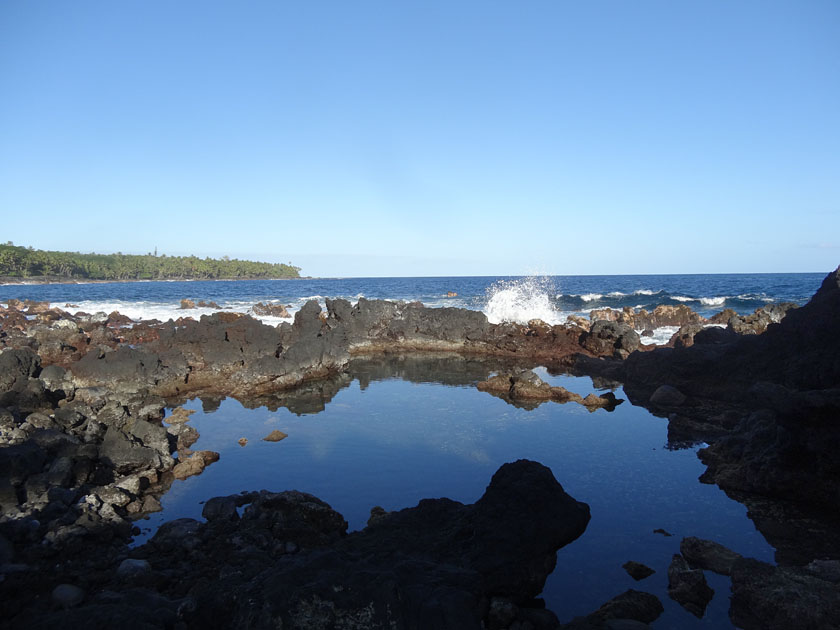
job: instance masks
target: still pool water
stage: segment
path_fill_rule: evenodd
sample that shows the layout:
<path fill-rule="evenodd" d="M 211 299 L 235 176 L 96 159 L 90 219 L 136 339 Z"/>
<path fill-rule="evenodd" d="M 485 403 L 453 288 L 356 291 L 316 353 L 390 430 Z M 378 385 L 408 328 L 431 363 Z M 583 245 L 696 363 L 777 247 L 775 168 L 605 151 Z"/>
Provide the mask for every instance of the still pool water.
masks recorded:
<path fill-rule="evenodd" d="M 456 360 L 450 373 L 439 363 L 419 376 L 417 370 L 358 370 L 330 391 L 320 412 L 306 412 L 322 405 L 247 408 L 232 398 L 210 406 L 195 398 L 184 406 L 197 411 L 189 421 L 202 435 L 193 448 L 218 451 L 222 458 L 199 476 L 176 482 L 162 500 L 164 511 L 138 523 L 144 531 L 135 541 L 145 540 L 162 521 L 186 516 L 201 519 L 202 500 L 247 490 L 301 490 L 320 497 L 345 516 L 352 530 L 364 528 L 372 506 L 395 510 L 413 506 L 424 497 L 446 497 L 470 504 L 479 498 L 500 464 L 525 457 L 548 465 L 569 495 L 590 505 L 592 518 L 584 535 L 558 552 L 557 567 L 546 584 L 543 597 L 562 622 L 593 611 L 610 598 L 629 588 L 656 593 L 667 609 L 654 628 L 731 628 L 728 618 L 729 579 L 707 572 L 707 579 L 716 593 L 703 620 L 697 620 L 667 597 L 667 568 L 683 536 L 696 536 L 717 541 L 742 554 L 772 563 L 774 551 L 746 516 L 746 508 L 715 487 L 697 482 L 704 469 L 693 449 L 671 450 L 666 446 L 666 421 L 626 402 L 611 412 L 589 412 L 578 404 L 545 403 L 531 410 L 516 407 L 473 386 L 487 375 L 471 372 Z M 553 376 L 538 368 L 543 379 L 584 395 L 596 390 L 589 377 Z M 621 567 L 627 560 L 639 561 L 657 570 L 652 577 L 636 583 Z M 261 440 L 275 428 L 289 435 L 277 444 Z M 657 528 L 666 529 L 673 537 L 652 533 Z M 243 448 L 236 442 L 244 436 L 249 441 Z"/>

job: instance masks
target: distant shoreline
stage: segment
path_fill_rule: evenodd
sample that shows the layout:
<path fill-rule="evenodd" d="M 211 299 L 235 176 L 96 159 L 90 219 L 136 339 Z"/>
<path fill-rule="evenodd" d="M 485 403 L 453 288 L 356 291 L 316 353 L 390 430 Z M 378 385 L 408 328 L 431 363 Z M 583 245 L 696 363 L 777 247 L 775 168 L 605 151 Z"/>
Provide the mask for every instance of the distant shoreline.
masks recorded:
<path fill-rule="evenodd" d="M 44 276 L 27 278 L 7 277 L 0 277 L 0 286 L 17 286 L 60 284 L 99 284 L 132 283 L 173 282 L 229 282 L 255 280 L 278 280 L 282 281 L 307 280 L 316 279 L 312 277 L 283 277 L 277 278 L 255 277 L 220 278 L 175 278 L 153 279 L 99 279 L 67 278 Z"/>

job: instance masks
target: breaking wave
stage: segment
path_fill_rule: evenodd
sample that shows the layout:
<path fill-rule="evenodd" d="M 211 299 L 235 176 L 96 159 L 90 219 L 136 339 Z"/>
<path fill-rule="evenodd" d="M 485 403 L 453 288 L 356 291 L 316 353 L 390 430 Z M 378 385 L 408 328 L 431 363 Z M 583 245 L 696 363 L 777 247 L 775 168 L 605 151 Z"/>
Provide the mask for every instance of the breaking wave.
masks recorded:
<path fill-rule="evenodd" d="M 551 325 L 560 324 L 565 320 L 565 316 L 556 310 L 552 304 L 550 296 L 555 294 L 553 282 L 549 277 L 531 277 L 499 281 L 490 286 L 486 292 L 486 304 L 483 310 L 491 323 L 514 322 L 524 324 L 533 319 L 539 319 Z"/>

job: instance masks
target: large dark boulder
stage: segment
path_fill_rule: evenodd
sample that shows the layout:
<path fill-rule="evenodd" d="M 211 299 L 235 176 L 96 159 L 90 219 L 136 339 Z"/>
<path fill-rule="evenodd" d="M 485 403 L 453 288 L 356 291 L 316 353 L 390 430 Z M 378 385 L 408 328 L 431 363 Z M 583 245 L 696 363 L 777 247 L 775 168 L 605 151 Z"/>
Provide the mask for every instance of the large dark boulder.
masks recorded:
<path fill-rule="evenodd" d="M 40 357 L 28 347 L 19 349 L 11 349 L 0 352 L 0 394 L 10 391 L 20 391 L 26 387 L 30 377 L 36 376 L 40 369 Z"/>
<path fill-rule="evenodd" d="M 423 628 L 480 628 L 485 611 L 481 604 L 492 596 L 508 601 L 515 611 L 539 594 L 556 561 L 556 550 L 581 535 L 589 519 L 589 508 L 568 496 L 546 467 L 523 460 L 499 468 L 482 498 L 471 506 L 446 499 L 423 500 L 417 507 L 382 516 L 364 530 L 322 549 L 285 557 L 245 585 L 228 580 L 210 585 L 200 595 L 194 622 L 200 625 L 214 620 L 241 627 L 350 627 L 351 622 L 364 627 Z M 220 522 L 233 525 L 236 521 L 224 516 Z"/>
<path fill-rule="evenodd" d="M 629 325 L 610 321 L 598 320 L 593 323 L 589 332 L 583 335 L 582 345 L 585 349 L 598 356 L 613 356 L 617 358 L 625 358 L 640 347 L 640 337 Z"/>

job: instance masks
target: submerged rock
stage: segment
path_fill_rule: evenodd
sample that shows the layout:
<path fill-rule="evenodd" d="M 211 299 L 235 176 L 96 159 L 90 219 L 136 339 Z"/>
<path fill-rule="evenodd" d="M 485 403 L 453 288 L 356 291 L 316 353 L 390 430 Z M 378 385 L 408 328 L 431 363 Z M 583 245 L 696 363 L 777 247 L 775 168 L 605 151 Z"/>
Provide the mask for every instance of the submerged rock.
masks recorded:
<path fill-rule="evenodd" d="M 284 439 L 289 436 L 287 434 L 281 431 L 277 430 L 272 430 L 267 436 L 263 438 L 263 441 L 274 442 L 278 442 Z"/>
<path fill-rule="evenodd" d="M 622 566 L 625 570 L 634 580 L 639 581 L 646 578 L 655 573 L 655 570 L 652 569 L 644 564 L 633 561 L 628 561 Z"/>
<path fill-rule="evenodd" d="M 702 570 L 698 569 L 692 569 L 681 555 L 674 554 L 668 570 L 668 595 L 688 611 L 700 619 L 704 616 L 706 607 L 715 593 L 708 585 Z"/>

